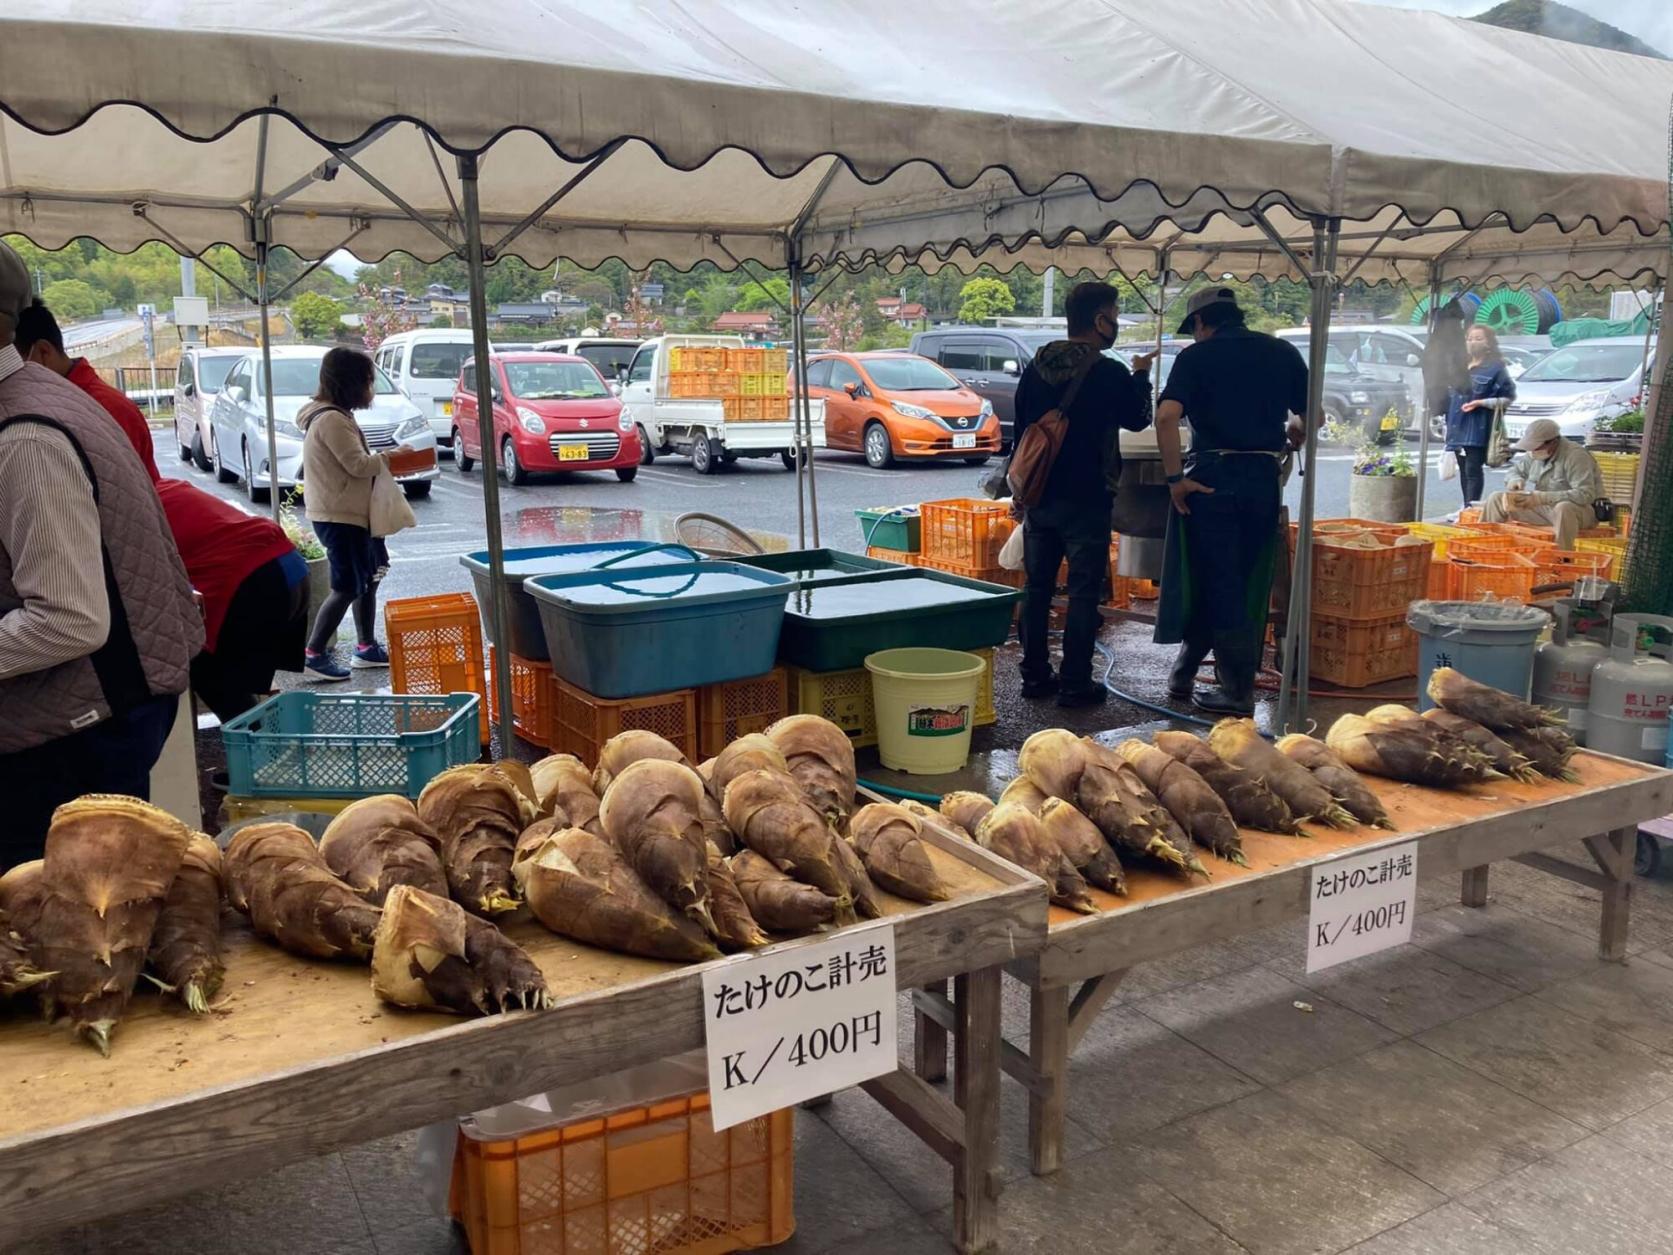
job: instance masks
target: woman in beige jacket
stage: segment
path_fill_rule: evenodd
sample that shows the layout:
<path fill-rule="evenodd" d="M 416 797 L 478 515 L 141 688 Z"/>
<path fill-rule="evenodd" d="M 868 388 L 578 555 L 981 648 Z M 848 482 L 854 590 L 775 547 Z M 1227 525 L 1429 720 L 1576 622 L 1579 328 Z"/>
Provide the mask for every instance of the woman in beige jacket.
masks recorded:
<path fill-rule="evenodd" d="M 306 649 L 305 676 L 313 681 L 342 681 L 350 674 L 330 651 L 329 641 L 352 605 L 358 638 L 352 661 L 354 668 L 387 667 L 388 655 L 375 636 L 377 587 L 389 563 L 384 541 L 372 535 L 369 523 L 374 478 L 388 468 L 390 453 L 372 453 L 351 411 L 371 406 L 376 372 L 370 356 L 346 347 L 331 348 L 322 361 L 318 392 L 296 419 L 305 434 L 303 454 L 306 516 L 328 554 L 331 592 L 319 608 Z"/>

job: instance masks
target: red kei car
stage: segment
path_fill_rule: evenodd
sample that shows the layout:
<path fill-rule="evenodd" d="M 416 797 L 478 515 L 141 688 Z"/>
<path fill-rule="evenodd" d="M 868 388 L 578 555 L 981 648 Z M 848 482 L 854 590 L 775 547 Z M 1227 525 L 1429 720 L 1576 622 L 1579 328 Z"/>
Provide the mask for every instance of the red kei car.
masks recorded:
<path fill-rule="evenodd" d="M 623 415 L 623 408 L 595 367 L 582 357 L 536 352 L 497 353 L 491 360 L 495 438 L 499 451 L 498 466 L 510 485 L 525 485 L 533 473 L 590 470 L 613 470 L 620 481 L 631 482 L 637 474 L 641 446 L 635 428 Z M 474 358 L 465 362 L 453 396 L 453 446 L 457 468 L 466 473 L 483 457 L 479 429 Z"/>

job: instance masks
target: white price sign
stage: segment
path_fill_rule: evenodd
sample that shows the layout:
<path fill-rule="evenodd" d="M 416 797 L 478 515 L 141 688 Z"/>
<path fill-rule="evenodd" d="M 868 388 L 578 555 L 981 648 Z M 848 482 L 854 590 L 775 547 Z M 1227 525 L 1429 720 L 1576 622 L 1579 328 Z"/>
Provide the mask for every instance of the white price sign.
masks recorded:
<path fill-rule="evenodd" d="M 1306 971 L 1315 972 L 1410 940 L 1415 912 L 1417 843 L 1412 842 L 1367 853 L 1338 859 L 1315 866 L 1312 873 Z"/>
<path fill-rule="evenodd" d="M 895 951 L 893 924 L 885 922 L 846 930 L 828 941 L 757 956 L 743 956 L 705 971 L 703 981 L 706 1044 L 713 1125 L 718 1131 L 776 1110 L 892 1072 L 897 1068 Z"/>

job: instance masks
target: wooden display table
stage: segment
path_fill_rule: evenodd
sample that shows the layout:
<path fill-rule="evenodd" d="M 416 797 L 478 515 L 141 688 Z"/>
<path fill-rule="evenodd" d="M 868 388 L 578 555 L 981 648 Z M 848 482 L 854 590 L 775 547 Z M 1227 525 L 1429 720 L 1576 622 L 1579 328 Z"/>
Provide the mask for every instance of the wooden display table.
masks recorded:
<path fill-rule="evenodd" d="M 1312 868 L 1334 857 L 1417 840 L 1419 878 L 1462 872 L 1462 901 L 1475 908 L 1486 904 L 1489 863 L 1508 858 L 1602 891 L 1599 957 L 1619 961 L 1625 953 L 1637 823 L 1673 811 L 1673 772 L 1583 751 L 1572 761 L 1579 783 L 1499 781 L 1458 791 L 1433 790 L 1367 777 L 1397 829 L 1356 828 L 1344 831 L 1308 824 L 1309 837 L 1286 837 L 1243 830 L 1246 869 L 1202 853 L 1214 879 L 1188 882 L 1145 868 L 1128 868 L 1129 896 L 1122 898 L 1091 890 L 1103 913 L 1084 917 L 1052 906 L 1046 946 L 1005 969 L 1030 989 L 1030 1042 L 1027 1051 L 1002 1042 L 1002 1069 L 1030 1092 L 1030 1157 L 1036 1174 L 1052 1173 L 1061 1164 L 1069 1056 L 1130 967 L 1306 916 Z M 917 1071 L 930 1080 L 945 1074 L 947 1028 L 957 1025 L 943 990 L 929 989 L 914 994 Z M 1579 868 L 1544 851 L 1582 840 L 1598 869 Z"/>
<path fill-rule="evenodd" d="M 9 1095 L 0 1122 L 0 1208 L 7 1242 L 252 1175 L 304 1158 L 703 1047 L 702 965 L 679 965 L 600 951 L 552 934 L 525 918 L 505 930 L 537 960 L 560 1004 L 550 1011 L 468 1019 L 388 1008 L 373 995 L 366 966 L 301 960 L 258 939 L 228 914 L 228 972 L 217 1013 L 199 1019 L 142 992 L 117 1030 L 109 1060 L 42 1023 L 22 1001 L 0 1013 L 0 1091 Z M 990 1249 L 996 1238 L 1001 965 L 1034 953 L 1044 940 L 1047 908 L 1044 885 L 975 846 L 926 832 L 939 871 L 957 896 L 929 907 L 880 894 L 895 925 L 896 982 L 903 989 L 952 978 L 958 1073 L 953 1101 L 902 1070 L 864 1086 L 953 1166 L 956 1238 L 966 1252 Z"/>

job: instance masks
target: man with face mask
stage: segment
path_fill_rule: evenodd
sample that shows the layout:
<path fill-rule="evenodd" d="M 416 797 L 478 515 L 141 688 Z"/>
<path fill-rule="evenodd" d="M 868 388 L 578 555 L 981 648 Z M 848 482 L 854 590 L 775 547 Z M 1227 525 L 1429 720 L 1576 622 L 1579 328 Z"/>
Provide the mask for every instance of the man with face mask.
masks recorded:
<path fill-rule="evenodd" d="M 1150 421 L 1148 368 L 1154 354 L 1134 358 L 1136 373 L 1105 353 L 1117 339 L 1119 292 L 1109 284 L 1089 281 L 1073 288 L 1065 301 L 1068 339 L 1045 344 L 1034 356 L 1019 380 L 1015 404 L 1015 439 L 1020 441 L 1025 429 L 1068 399 L 1066 436 L 1052 465 L 1041 500 L 1027 511 L 1024 539 L 1027 583 L 1021 624 L 1023 696 L 1032 699 L 1056 694 L 1059 707 L 1091 706 L 1104 702 L 1106 690 L 1091 677 L 1092 651 L 1100 620 L 1098 606 L 1109 566 L 1110 520 L 1113 490 L 1121 471 L 1118 430 L 1145 430 Z M 1068 565 L 1068 607 L 1059 673 L 1053 675 L 1048 648 L 1048 615 L 1059 569 L 1066 557 Z"/>
<path fill-rule="evenodd" d="M 1557 424 L 1548 418 L 1531 421 L 1520 440 L 1512 447 L 1517 451 L 1508 471 L 1505 490 L 1488 495 L 1482 507 L 1482 522 L 1516 522 L 1551 526 L 1558 550 L 1572 550 L 1579 531 L 1599 524 L 1592 504 L 1604 496 L 1600 468 L 1586 448 L 1563 437 Z"/>
<path fill-rule="evenodd" d="M 1280 463 L 1286 448 L 1300 446 L 1308 400 L 1308 369 L 1298 350 L 1286 341 L 1248 330 L 1232 289 L 1209 286 L 1192 294 L 1179 333 L 1195 340 L 1180 352 L 1170 372 L 1156 415 L 1158 447 L 1172 501 L 1165 544 L 1163 577 L 1154 640 L 1182 644 L 1169 680 L 1169 696 L 1215 714 L 1251 714 L 1276 562 L 1281 498 Z M 1197 694 L 1195 673 L 1212 651 L 1220 686 Z M 1190 423 L 1193 438 L 1188 456 L 1181 453 L 1180 422 Z"/>

